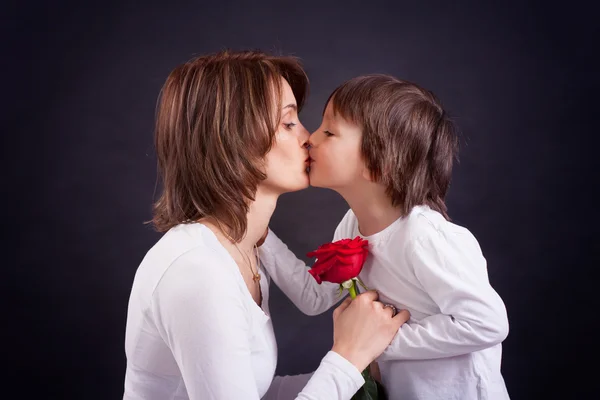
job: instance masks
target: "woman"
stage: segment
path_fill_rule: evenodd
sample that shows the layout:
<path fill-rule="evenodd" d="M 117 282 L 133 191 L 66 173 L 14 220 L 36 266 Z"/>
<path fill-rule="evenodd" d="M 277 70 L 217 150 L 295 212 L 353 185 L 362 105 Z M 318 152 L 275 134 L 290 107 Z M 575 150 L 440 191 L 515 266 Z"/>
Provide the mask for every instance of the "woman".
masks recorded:
<path fill-rule="evenodd" d="M 265 232 L 279 195 L 308 187 L 306 142 L 309 135 L 297 118 L 309 86 L 306 74 L 295 59 L 252 52 L 231 53 L 224 52 L 191 60 L 172 71 L 163 88 L 156 123 L 156 147 L 159 167 L 163 180 L 163 191 L 154 208 L 154 224 L 159 231 L 166 233 L 146 255 L 135 276 L 129 304 L 126 332 L 127 366 L 124 399 L 258 399 L 268 394 L 272 398 L 323 399 L 348 399 L 365 383 L 360 372 L 384 350 L 408 315 L 404 312 L 395 316 L 376 300 L 378 294 L 369 292 L 341 304 L 334 313 L 334 344 L 301 392 L 290 394 L 289 387 L 298 386 L 289 380 L 274 379 L 277 351 L 268 305 L 268 278 L 257 259 L 256 243 Z"/>

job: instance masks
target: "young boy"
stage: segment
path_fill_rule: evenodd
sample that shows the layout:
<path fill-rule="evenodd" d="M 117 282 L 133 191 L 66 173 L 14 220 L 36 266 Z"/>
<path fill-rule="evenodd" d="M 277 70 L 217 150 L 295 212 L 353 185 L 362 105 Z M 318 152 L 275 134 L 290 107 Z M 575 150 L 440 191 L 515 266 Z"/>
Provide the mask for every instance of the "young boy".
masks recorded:
<path fill-rule="evenodd" d="M 403 325 L 390 345 L 378 360 L 382 381 L 391 399 L 461 399 L 509 399 L 500 368 L 503 342 L 508 333 L 507 313 L 502 300 L 489 283 L 485 259 L 475 238 L 468 230 L 449 221 L 445 201 L 457 148 L 457 138 L 452 124 L 434 95 L 414 84 L 385 75 L 369 75 L 348 80 L 334 91 L 327 102 L 321 127 L 310 137 L 310 181 L 313 186 L 333 189 L 343 196 L 351 208 L 335 230 L 334 241 L 359 236 L 369 241 L 369 256 L 359 277 L 369 288 L 378 290 L 382 302 L 411 312 L 411 319 Z M 314 315 L 324 312 L 338 302 L 338 285 L 325 282 L 320 285 L 307 273 L 306 267 L 270 230 L 260 249 L 261 260 L 275 282 L 304 314 Z"/>

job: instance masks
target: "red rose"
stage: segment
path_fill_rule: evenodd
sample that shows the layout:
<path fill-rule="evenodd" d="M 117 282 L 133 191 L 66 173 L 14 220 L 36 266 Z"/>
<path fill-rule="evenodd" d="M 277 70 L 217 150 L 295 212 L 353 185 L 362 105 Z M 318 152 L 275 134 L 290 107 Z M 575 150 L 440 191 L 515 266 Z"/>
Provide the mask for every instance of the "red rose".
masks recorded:
<path fill-rule="evenodd" d="M 364 263 L 368 254 L 368 241 L 358 236 L 353 239 L 343 239 L 335 242 L 322 245 L 318 249 L 307 254 L 308 257 L 316 257 L 317 260 L 309 271 L 309 272 L 320 285 L 324 281 L 341 284 L 344 282 L 357 277 L 361 271 Z"/>

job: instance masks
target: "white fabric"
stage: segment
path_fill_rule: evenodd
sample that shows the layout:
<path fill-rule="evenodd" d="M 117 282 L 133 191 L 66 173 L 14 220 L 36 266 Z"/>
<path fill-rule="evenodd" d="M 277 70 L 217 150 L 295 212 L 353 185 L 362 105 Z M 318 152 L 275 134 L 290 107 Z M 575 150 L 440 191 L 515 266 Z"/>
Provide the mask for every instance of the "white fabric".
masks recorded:
<path fill-rule="evenodd" d="M 501 343 L 508 335 L 508 321 L 504 303 L 489 283 L 486 261 L 474 236 L 465 228 L 446 221 L 442 215 L 425 206 L 414 207 L 408 216 L 397 220 L 379 233 L 367 237 L 360 234 L 356 217 L 350 209 L 336 229 L 333 241 L 360 236 L 369 240 L 369 256 L 359 277 L 367 287 L 378 291 L 382 302 L 410 311 L 411 319 L 401 327 L 391 344 L 378 359 L 383 381 L 392 399 L 445 399 L 483 399 L 504 400 L 509 398 L 500 369 L 502 352 Z M 337 295 L 338 285 L 327 283 L 319 285 L 307 272 L 307 267 L 270 231 L 260 251 L 263 264 L 275 282 L 300 310 L 309 315 L 321 314 L 340 300 Z"/>
<path fill-rule="evenodd" d="M 258 399 L 265 396 L 273 381 L 277 358 L 277 349 L 268 307 L 269 293 L 269 279 L 265 271 L 261 269 L 262 308 L 255 303 L 234 260 L 206 226 L 199 224 L 178 225 L 167 232 L 147 254 L 136 273 L 129 302 L 126 331 L 125 349 L 127 358 L 124 398 L 128 400 L 203 399 L 235 400 Z M 310 380 L 308 375 L 275 379 L 266 399 L 348 400 L 365 382 L 357 368 L 339 355 L 330 350 Z M 299 382 L 307 386 L 298 388 Z"/>

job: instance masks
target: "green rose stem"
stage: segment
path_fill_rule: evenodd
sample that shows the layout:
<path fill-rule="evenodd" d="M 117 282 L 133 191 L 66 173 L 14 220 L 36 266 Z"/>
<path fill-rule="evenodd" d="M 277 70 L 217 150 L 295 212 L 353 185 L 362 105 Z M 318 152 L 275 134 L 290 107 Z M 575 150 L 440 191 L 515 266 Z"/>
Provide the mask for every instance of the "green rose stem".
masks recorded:
<path fill-rule="evenodd" d="M 362 373 L 363 378 L 365 379 L 365 383 L 352 398 L 352 400 L 387 400 L 387 396 L 380 389 L 377 382 L 373 378 L 370 373 L 370 369 L 368 366 Z M 352 279 L 342 283 L 340 289 L 347 288 L 352 299 L 356 298 L 358 294 L 357 279 Z M 360 282 L 363 287 L 365 286 Z"/>
<path fill-rule="evenodd" d="M 352 287 L 351 285 L 349 289 L 349 293 L 352 299 L 355 299 L 357 296 L 357 292 L 358 292 L 357 288 L 356 281 L 353 280 L 352 283 Z"/>

